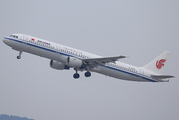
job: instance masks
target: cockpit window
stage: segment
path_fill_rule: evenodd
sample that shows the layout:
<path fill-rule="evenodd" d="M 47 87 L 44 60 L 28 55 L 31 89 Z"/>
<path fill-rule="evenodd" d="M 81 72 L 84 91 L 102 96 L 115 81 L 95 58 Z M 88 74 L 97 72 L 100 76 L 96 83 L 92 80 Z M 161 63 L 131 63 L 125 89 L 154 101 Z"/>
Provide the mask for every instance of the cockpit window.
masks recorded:
<path fill-rule="evenodd" d="M 14 35 L 10 35 L 10 37 L 18 38 L 18 36 Z"/>

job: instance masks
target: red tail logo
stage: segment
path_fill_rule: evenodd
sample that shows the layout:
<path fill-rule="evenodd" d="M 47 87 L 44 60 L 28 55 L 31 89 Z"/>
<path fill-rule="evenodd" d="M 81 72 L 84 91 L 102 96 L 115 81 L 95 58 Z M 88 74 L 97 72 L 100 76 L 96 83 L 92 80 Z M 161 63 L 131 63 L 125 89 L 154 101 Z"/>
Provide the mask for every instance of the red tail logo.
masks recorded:
<path fill-rule="evenodd" d="M 163 59 L 156 61 L 156 65 L 157 69 L 161 69 L 163 67 L 166 60 L 167 59 Z"/>

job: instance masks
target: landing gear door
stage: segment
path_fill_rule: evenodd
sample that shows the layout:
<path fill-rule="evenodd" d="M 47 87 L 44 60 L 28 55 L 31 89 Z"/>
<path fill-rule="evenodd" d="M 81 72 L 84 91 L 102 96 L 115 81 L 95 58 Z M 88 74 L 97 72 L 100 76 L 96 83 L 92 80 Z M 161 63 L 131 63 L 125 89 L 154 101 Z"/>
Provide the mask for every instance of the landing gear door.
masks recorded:
<path fill-rule="evenodd" d="M 26 35 L 24 35 L 23 38 L 24 41 L 28 41 L 28 36 Z"/>
<path fill-rule="evenodd" d="M 27 41 L 29 41 L 28 37 L 29 38 L 27 35 L 23 35 L 23 44 L 25 44 L 21 47 L 23 51 L 25 51 L 30 52 L 31 46 L 30 47 L 27 43 Z"/>
<path fill-rule="evenodd" d="M 140 73 L 143 74 L 144 74 L 144 70 L 142 69 L 140 69 Z"/>
<path fill-rule="evenodd" d="M 56 45 L 56 49 L 57 51 L 55 52 L 60 53 L 61 46 L 60 45 Z"/>

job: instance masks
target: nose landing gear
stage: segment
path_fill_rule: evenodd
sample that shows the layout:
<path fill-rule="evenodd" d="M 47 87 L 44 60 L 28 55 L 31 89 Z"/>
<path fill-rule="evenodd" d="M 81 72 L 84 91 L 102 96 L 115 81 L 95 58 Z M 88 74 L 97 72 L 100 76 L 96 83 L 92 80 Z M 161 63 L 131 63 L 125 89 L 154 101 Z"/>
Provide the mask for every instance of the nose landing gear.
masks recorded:
<path fill-rule="evenodd" d="M 22 51 L 19 51 L 19 56 L 18 54 L 17 59 L 20 59 L 21 57 Z"/>

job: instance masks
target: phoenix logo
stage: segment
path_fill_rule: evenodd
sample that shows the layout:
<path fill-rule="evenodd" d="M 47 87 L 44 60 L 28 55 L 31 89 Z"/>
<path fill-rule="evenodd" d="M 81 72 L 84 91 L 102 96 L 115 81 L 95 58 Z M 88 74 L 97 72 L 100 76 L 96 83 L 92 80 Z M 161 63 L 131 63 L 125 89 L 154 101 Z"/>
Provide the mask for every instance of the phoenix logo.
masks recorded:
<path fill-rule="evenodd" d="M 156 61 L 156 65 L 157 69 L 161 69 L 163 67 L 166 60 L 167 59 L 163 59 Z"/>

